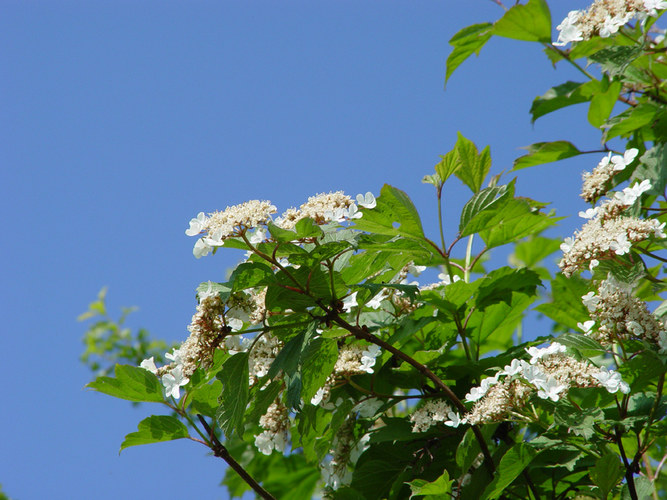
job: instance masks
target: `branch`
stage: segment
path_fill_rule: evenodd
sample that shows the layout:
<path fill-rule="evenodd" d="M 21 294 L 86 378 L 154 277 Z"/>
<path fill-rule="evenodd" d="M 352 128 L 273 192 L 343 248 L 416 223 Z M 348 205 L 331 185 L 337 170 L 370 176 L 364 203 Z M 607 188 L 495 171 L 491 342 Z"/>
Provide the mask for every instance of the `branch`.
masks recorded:
<path fill-rule="evenodd" d="M 219 441 L 212 428 L 207 423 L 202 415 L 197 415 L 209 436 L 211 442 L 211 446 L 214 456 L 221 458 L 254 490 L 259 497 L 268 500 L 276 500 L 276 498 L 267 491 L 256 481 L 248 473 L 230 454 L 224 445 Z"/>

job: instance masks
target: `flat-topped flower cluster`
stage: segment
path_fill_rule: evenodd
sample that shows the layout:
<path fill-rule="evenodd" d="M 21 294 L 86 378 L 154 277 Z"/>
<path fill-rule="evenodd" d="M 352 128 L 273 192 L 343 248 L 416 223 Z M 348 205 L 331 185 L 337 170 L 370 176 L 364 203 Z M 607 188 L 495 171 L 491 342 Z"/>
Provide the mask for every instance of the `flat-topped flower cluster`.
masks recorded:
<path fill-rule="evenodd" d="M 620 28 L 635 18 L 643 19 L 647 16 L 658 16 L 658 10 L 667 9 L 667 1 L 663 0 L 597 0 L 586 10 L 576 10 L 570 11 L 565 19 L 557 27 L 559 34 L 558 40 L 553 45 L 562 46 L 572 42 L 588 40 L 597 35 L 603 38 L 607 38 L 618 32 Z"/>

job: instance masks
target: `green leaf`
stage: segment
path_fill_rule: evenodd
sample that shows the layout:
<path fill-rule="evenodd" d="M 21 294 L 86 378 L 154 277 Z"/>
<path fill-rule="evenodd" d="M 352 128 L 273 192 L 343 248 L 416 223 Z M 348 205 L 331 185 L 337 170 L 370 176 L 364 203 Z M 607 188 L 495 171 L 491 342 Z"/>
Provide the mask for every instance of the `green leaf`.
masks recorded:
<path fill-rule="evenodd" d="M 455 146 L 455 150 L 458 156 L 461 166 L 453 173 L 475 193 L 479 191 L 485 178 L 489 171 L 491 166 L 490 147 L 486 146 L 483 151 L 479 153 L 474 143 L 466 138 L 458 131 L 457 142 Z"/>
<path fill-rule="evenodd" d="M 489 500 L 499 498 L 503 492 L 523 471 L 535 458 L 539 452 L 524 442 L 519 442 L 512 447 L 502 458 L 499 464 L 494 478 L 485 490 L 483 498 Z"/>
<path fill-rule="evenodd" d="M 618 99 L 622 86 L 621 82 L 615 81 L 609 84 L 606 90 L 594 94 L 591 100 L 588 112 L 588 120 L 591 125 L 599 129 L 608 119 Z"/>
<path fill-rule="evenodd" d="M 596 460 L 595 466 L 591 468 L 589 473 L 592 480 L 601 490 L 602 494 L 602 498 L 607 498 L 607 496 L 621 479 L 623 476 L 623 467 L 618 456 L 612 453 L 608 453 Z M 644 499 L 649 497 L 640 497 Z"/>
<path fill-rule="evenodd" d="M 185 425 L 179 421 L 176 417 L 170 416 L 151 416 L 141 421 L 138 425 L 138 432 L 128 434 L 120 447 L 120 451 L 131 446 L 167 441 L 189 437 L 188 431 Z"/>
<path fill-rule="evenodd" d="M 290 376 L 296 373 L 298 369 L 302 347 L 306 338 L 306 333 L 304 330 L 285 344 L 272 363 L 268 373 L 268 378 L 273 379 L 281 370 Z"/>
<path fill-rule="evenodd" d="M 249 395 L 249 362 L 248 364 L 249 353 L 244 352 L 235 354 L 226 361 L 216 376 L 222 382 L 223 388 L 220 398 L 220 405 L 217 412 L 216 417 L 219 426 L 223 431 L 225 435 L 231 437 L 235 431 L 242 437 L 244 429 L 243 423 L 245 411 L 248 403 Z"/>
<path fill-rule="evenodd" d="M 457 153 L 456 148 L 446 154 L 441 156 L 441 161 L 435 165 L 435 170 L 438 177 L 443 184 L 450 176 L 458 171 L 462 164 Z"/>
<path fill-rule="evenodd" d="M 417 496 L 423 496 L 427 495 L 427 498 L 442 498 L 448 496 L 451 492 L 451 486 L 452 480 L 450 480 L 448 472 L 445 470 L 443 474 L 434 481 L 430 482 L 422 479 L 416 479 L 408 483 L 411 489 L 411 494 L 410 499 Z M 429 497 L 432 495 L 436 495 L 433 497 Z"/>
<path fill-rule="evenodd" d="M 576 349 L 582 356 L 589 357 L 594 357 L 605 353 L 608 351 L 601 346 L 598 342 L 583 334 L 571 333 L 567 333 L 557 337 L 557 342 L 568 347 Z"/>
<path fill-rule="evenodd" d="M 459 226 L 460 237 L 464 237 L 474 233 L 486 227 L 485 222 L 491 219 L 514 194 L 514 187 L 515 179 L 510 184 L 494 187 L 490 187 L 483 189 L 474 195 L 466 204 L 462 210 Z"/>
<path fill-rule="evenodd" d="M 584 440 L 589 441 L 596 433 L 595 425 L 604 419 L 604 412 L 598 407 L 584 409 L 578 408 L 573 405 L 566 400 L 561 400 L 557 406 L 554 415 L 554 423 L 566 427 L 568 433 L 583 437 Z"/>
<path fill-rule="evenodd" d="M 192 409 L 199 414 L 214 418 L 219 404 L 218 399 L 222 389 L 222 385 L 219 380 L 215 380 L 212 384 L 205 384 L 188 393 L 189 401 Z"/>
<path fill-rule="evenodd" d="M 302 394 L 304 401 L 309 402 L 326 381 L 328 377 L 332 372 L 338 357 L 337 343 L 335 339 L 326 339 L 319 337 L 312 340 L 304 349 L 302 355 L 302 366 L 301 370 L 303 387 Z"/>
<path fill-rule="evenodd" d="M 482 23 L 469 26 L 459 31 L 450 39 L 449 44 L 455 48 L 447 59 L 445 85 L 449 78 L 456 68 L 472 54 L 478 55 L 481 49 L 491 37 L 492 23 Z M 443 182 L 447 179 L 443 178 Z"/>
<path fill-rule="evenodd" d="M 641 163 L 634 171 L 632 178 L 640 181 L 646 179 L 650 180 L 652 188 L 648 192 L 649 194 L 661 196 L 667 186 L 667 149 L 664 144 L 657 144 L 642 155 L 640 159 Z"/>
<path fill-rule="evenodd" d="M 557 161 L 582 154 L 574 145 L 567 141 L 556 141 L 554 142 L 543 142 L 533 144 L 524 148 L 528 150 L 528 154 L 521 156 L 514 161 L 513 170 L 517 170 L 538 165 Z"/>
<path fill-rule="evenodd" d="M 236 291 L 243 290 L 266 284 L 272 280 L 274 275 L 272 269 L 265 264 L 252 262 L 245 262 L 238 265 L 233 272 L 230 278 L 230 282 L 232 286 L 232 291 Z"/>
<path fill-rule="evenodd" d="M 261 390 L 257 391 L 254 396 L 254 399 L 251 410 L 248 418 L 251 423 L 258 423 L 260 418 L 266 413 L 269 407 L 276 399 L 284 387 L 282 381 L 278 379 L 273 381 Z"/>
<path fill-rule="evenodd" d="M 531 122 L 533 123 L 540 117 L 557 110 L 566 107 L 591 100 L 591 92 L 584 92 L 585 88 L 592 82 L 583 83 L 569 81 L 565 83 L 550 89 L 543 95 L 534 99 L 530 110 L 531 116 Z"/>
<path fill-rule="evenodd" d="M 610 119 L 603 127 L 606 129 L 603 135 L 603 141 L 606 142 L 613 138 L 620 136 L 624 137 L 636 130 L 644 127 L 650 124 L 656 119 L 658 114 L 662 111 L 659 106 L 649 103 L 643 103 L 629 109 Z"/>
<path fill-rule="evenodd" d="M 129 365 L 116 365 L 114 370 L 115 378 L 102 376 L 86 385 L 87 387 L 111 396 L 135 402 L 163 402 L 162 387 L 156 376 L 152 373 L 145 369 Z"/>
<path fill-rule="evenodd" d="M 535 41 L 549 43 L 551 42 L 551 20 L 549 8 L 545 0 L 530 0 L 524 5 L 516 5 L 509 9 L 494 25 L 491 33 L 503 37 L 527 41 Z"/>
<path fill-rule="evenodd" d="M 522 265 L 529 268 L 534 267 L 543 261 L 547 257 L 556 252 L 560 248 L 561 240 L 552 238 L 547 238 L 539 236 L 535 236 L 524 241 L 518 242 L 515 246 L 515 251 L 513 257 Z"/>
<path fill-rule="evenodd" d="M 478 232 L 488 248 L 492 248 L 516 241 L 531 235 L 540 233 L 545 229 L 555 224 L 561 218 L 550 217 L 538 211 L 525 199 L 512 198 L 493 217 L 486 222 L 488 227 Z"/>
<path fill-rule="evenodd" d="M 364 211 L 363 218 L 355 220 L 355 226 L 359 229 L 379 234 L 396 235 L 417 239 L 425 239 L 421 221 L 416 208 L 406 193 L 386 184 L 382 187 L 380 196 L 376 200 L 378 205 L 373 209 Z"/>
<path fill-rule="evenodd" d="M 606 73 L 611 77 L 623 74 L 628 67 L 635 59 L 641 55 L 643 48 L 636 45 L 631 46 L 615 46 L 607 47 L 595 53 L 588 56 L 590 60 L 600 64 L 602 71 Z"/>
<path fill-rule="evenodd" d="M 216 293 L 220 296 L 223 301 L 227 299 L 230 296 L 232 289 L 228 283 L 206 282 L 202 282 L 196 289 L 197 293 L 203 292 L 207 292 L 210 286 L 212 292 Z"/>
<path fill-rule="evenodd" d="M 586 321 L 590 319 L 588 311 L 582 302 L 581 297 L 588 292 L 588 282 L 578 277 L 565 278 L 562 274 L 557 274 L 555 278 L 551 283 L 551 301 L 540 305 L 534 309 L 544 314 L 558 323 L 566 326 L 570 329 L 579 330 L 577 323 Z"/>
<path fill-rule="evenodd" d="M 529 296 L 535 296 L 537 287 L 542 284 L 538 274 L 531 270 L 524 268 L 516 270 L 508 267 L 503 267 L 490 273 L 487 277 L 481 279 L 481 283 L 476 296 L 476 309 L 483 310 L 490 305 L 503 302 L 511 305 L 512 297 L 512 292 L 522 293 Z"/>

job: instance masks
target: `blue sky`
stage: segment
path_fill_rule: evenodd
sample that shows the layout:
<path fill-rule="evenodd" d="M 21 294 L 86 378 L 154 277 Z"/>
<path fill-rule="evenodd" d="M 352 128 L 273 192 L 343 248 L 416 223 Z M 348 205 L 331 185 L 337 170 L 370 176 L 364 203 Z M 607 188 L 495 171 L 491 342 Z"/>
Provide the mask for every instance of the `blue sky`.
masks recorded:
<path fill-rule="evenodd" d="M 0 484 L 15 499 L 226 498 L 220 482 L 224 465 L 195 443 L 183 441 L 132 448 L 118 455 L 120 442 L 151 410 L 82 389 L 91 376 L 78 359 L 84 327 L 75 320 L 103 285 L 109 286 L 108 303 L 113 315 L 125 304 L 141 307 L 128 321 L 170 341 L 184 340 L 195 305 L 194 290 L 201 281 L 222 280 L 237 255 L 223 253 L 197 261 L 190 253 L 195 240 L 184 235 L 190 217 L 252 199 L 269 199 L 282 211 L 321 191 L 378 192 L 385 181 L 407 191 L 423 214 L 426 229 L 435 235 L 436 213 L 432 188 L 419 181 L 453 145 L 458 130 L 480 146 L 491 145 L 494 173 L 509 170 L 521 147 L 538 141 L 567 139 L 587 150 L 599 147 L 599 135 L 585 122 L 585 108 L 566 109 L 531 125 L 528 112 L 532 99 L 554 85 L 579 76 L 567 66 L 554 71 L 537 45 L 494 38 L 477 57 L 465 62 L 442 90 L 449 38 L 465 25 L 497 19 L 503 12 L 491 1 L 374 0 L 201 2 L 151 1 L 5 1 L 0 19 L 0 114 L 1 208 L 7 220 L 1 250 L 4 271 L 2 309 L 5 392 L 0 417 Z M 590 156 L 518 172 L 517 194 L 552 203 L 561 215 L 573 215 L 584 206 L 578 198 L 581 171 L 593 169 L 599 158 Z M 451 229 L 457 226 L 458 211 L 470 193 L 455 179 L 445 189 L 445 217 Z M 571 8 L 584 8 L 583 2 L 560 1 L 552 7 L 555 27 Z M 568 236 L 579 223 L 574 215 L 552 234 Z"/>

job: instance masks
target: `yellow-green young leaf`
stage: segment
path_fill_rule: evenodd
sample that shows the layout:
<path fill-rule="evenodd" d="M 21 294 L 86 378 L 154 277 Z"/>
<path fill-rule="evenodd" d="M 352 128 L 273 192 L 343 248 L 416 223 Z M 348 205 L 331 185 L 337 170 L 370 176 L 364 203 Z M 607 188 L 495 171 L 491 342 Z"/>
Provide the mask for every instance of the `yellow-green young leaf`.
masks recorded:
<path fill-rule="evenodd" d="M 386 184 L 382 187 L 380 196 L 376 199 L 377 203 L 376 208 L 365 210 L 362 218 L 355 221 L 355 225 L 358 229 L 379 234 L 392 235 L 399 235 L 411 238 L 425 239 L 422 224 L 416 208 L 406 193 L 392 186 Z"/>
<path fill-rule="evenodd" d="M 476 194 L 479 191 L 491 167 L 490 146 L 486 146 L 483 151 L 479 153 L 475 144 L 458 132 L 457 142 L 455 148 L 461 166 L 453 173 Z"/>
<path fill-rule="evenodd" d="M 588 120 L 590 124 L 597 128 L 601 127 L 608 119 L 619 96 L 622 87 L 621 83 L 617 81 L 613 81 L 608 86 L 606 90 L 595 94 L 593 96 L 590 103 L 588 113 Z"/>
<path fill-rule="evenodd" d="M 492 23 L 482 23 L 469 26 L 459 31 L 450 39 L 449 44 L 455 48 L 447 59 L 445 85 L 449 78 L 456 68 L 474 52 L 478 56 L 481 49 L 491 37 L 491 33 Z"/>
<path fill-rule="evenodd" d="M 567 141 L 556 141 L 554 142 L 545 142 L 533 144 L 524 148 L 528 150 L 528 154 L 517 158 L 514 162 L 513 170 L 517 170 L 533 166 L 557 161 L 582 154 L 574 145 Z"/>
<path fill-rule="evenodd" d="M 163 402 L 162 387 L 157 378 L 154 374 L 145 369 L 129 365 L 116 365 L 114 370 L 115 378 L 102 376 L 86 385 L 87 387 L 114 397 L 136 402 Z"/>
<path fill-rule="evenodd" d="M 416 479 L 408 483 L 411 489 L 411 494 L 410 499 L 421 496 L 426 496 L 427 499 L 432 498 L 440 498 L 447 497 L 451 492 L 451 485 L 452 481 L 449 478 L 448 472 L 445 470 L 443 474 L 434 481 L 430 482 L 422 479 Z"/>
<path fill-rule="evenodd" d="M 138 425 L 138 432 L 128 434 L 121 445 L 120 451 L 131 446 L 167 441 L 189 437 L 188 431 L 185 425 L 176 418 L 172 416 L 151 416 L 141 421 Z"/>
<path fill-rule="evenodd" d="M 235 354 L 226 361 L 216 376 L 222 382 L 223 388 L 220 397 L 220 405 L 217 410 L 216 417 L 218 424 L 226 436 L 231 436 L 234 431 L 238 432 L 239 436 L 243 435 L 244 428 L 243 424 L 244 420 L 244 416 L 249 397 L 249 369 L 248 360 L 249 354 L 246 352 Z"/>
<path fill-rule="evenodd" d="M 435 165 L 435 170 L 437 175 L 442 183 L 443 183 L 453 174 L 461 167 L 461 162 L 457 153 L 456 148 L 445 155 L 441 156 L 441 161 Z"/>
<path fill-rule="evenodd" d="M 503 17 L 496 22 L 493 27 L 492 34 L 508 38 L 529 41 L 535 41 L 549 43 L 551 42 L 551 20 L 549 8 L 545 0 L 530 0 L 524 5 L 515 5 L 506 12 Z"/>

